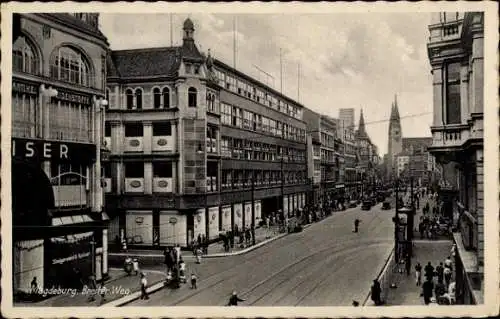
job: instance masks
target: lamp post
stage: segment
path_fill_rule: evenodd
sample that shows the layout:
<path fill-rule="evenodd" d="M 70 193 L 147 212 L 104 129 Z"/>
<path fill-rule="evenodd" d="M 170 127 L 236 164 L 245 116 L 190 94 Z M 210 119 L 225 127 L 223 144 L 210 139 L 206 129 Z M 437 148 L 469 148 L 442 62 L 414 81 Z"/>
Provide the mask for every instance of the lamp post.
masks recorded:
<path fill-rule="evenodd" d="M 252 174 L 251 191 L 251 200 L 252 204 L 251 211 L 251 215 L 252 219 L 251 224 L 252 230 L 251 228 L 252 241 L 252 245 L 254 245 L 256 244 L 255 233 L 255 202 L 254 204 L 255 183 L 254 178 L 255 180 L 255 172 L 256 171 L 252 170 Z"/>

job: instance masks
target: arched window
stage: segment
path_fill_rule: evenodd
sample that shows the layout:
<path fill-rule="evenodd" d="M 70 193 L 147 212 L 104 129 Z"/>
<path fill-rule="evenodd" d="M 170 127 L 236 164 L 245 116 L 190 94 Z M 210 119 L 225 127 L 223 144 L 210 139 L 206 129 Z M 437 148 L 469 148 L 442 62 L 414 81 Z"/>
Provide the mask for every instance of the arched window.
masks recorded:
<path fill-rule="evenodd" d="M 138 109 L 142 109 L 142 90 L 140 89 L 136 89 L 135 93 L 136 103 L 136 108 Z"/>
<path fill-rule="evenodd" d="M 126 92 L 126 105 L 127 109 L 132 109 L 134 106 L 134 95 L 132 89 L 127 89 Z"/>
<path fill-rule="evenodd" d="M 195 88 L 191 87 L 188 90 L 188 106 L 191 107 L 197 107 L 197 91 Z"/>
<path fill-rule="evenodd" d="M 170 92 L 169 88 L 165 87 L 162 92 L 163 98 L 163 102 L 164 108 L 169 108 L 170 106 Z"/>
<path fill-rule="evenodd" d="M 40 70 L 40 60 L 33 45 L 28 42 L 27 38 L 20 36 L 15 42 L 12 49 L 13 51 L 12 63 L 13 71 L 23 72 L 33 74 L 39 74 Z"/>
<path fill-rule="evenodd" d="M 50 78 L 89 87 L 94 85 L 93 81 L 94 79 L 92 74 L 90 64 L 83 54 L 68 46 L 64 46 L 57 49 L 53 54 L 51 59 Z"/>
<path fill-rule="evenodd" d="M 153 93 L 153 105 L 155 109 L 157 109 L 161 107 L 161 98 L 160 89 L 158 88 L 154 88 Z"/>

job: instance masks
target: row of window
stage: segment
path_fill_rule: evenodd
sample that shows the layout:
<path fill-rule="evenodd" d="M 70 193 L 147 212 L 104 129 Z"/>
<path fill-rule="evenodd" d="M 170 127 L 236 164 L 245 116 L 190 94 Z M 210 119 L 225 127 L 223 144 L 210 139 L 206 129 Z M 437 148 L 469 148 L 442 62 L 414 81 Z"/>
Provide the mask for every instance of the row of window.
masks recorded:
<path fill-rule="evenodd" d="M 154 109 L 171 108 L 171 93 L 169 87 L 164 87 L 163 89 L 157 88 L 153 88 L 152 91 L 153 98 L 152 101 Z M 125 104 L 126 108 L 130 110 L 143 108 L 143 97 L 144 93 L 142 88 L 137 88 L 134 90 L 128 87 L 125 91 Z M 193 87 L 188 88 L 188 107 L 197 107 L 197 90 Z M 216 110 L 215 102 L 216 100 L 214 95 L 207 95 L 207 103 L 210 108 Z M 106 90 L 106 98 L 109 102 L 110 96 L 110 90 L 108 87 Z"/>
<path fill-rule="evenodd" d="M 46 138 L 69 141 L 87 142 L 91 142 L 91 118 L 89 106 L 77 103 L 73 103 L 60 100 L 49 104 L 49 134 Z M 42 137 L 42 127 L 43 119 L 38 104 L 38 98 L 36 94 L 32 94 L 13 92 L 12 97 L 12 120 L 13 136 L 17 137 L 32 138 L 38 138 Z"/>
<path fill-rule="evenodd" d="M 95 77 L 91 63 L 81 51 L 69 46 L 60 46 L 51 54 L 50 63 L 50 78 L 69 83 L 89 87 L 95 87 Z M 40 75 L 42 71 L 42 61 L 33 43 L 26 37 L 20 35 L 13 44 L 12 59 L 13 57 L 13 71 L 27 73 L 36 75 Z M 101 58 L 101 84 L 103 88 L 106 78 L 106 58 L 104 54 Z"/>
<path fill-rule="evenodd" d="M 124 164 L 125 170 L 125 178 L 144 178 L 144 162 L 127 162 Z M 172 162 L 153 162 L 152 165 L 153 177 L 172 178 Z"/>
<path fill-rule="evenodd" d="M 306 158 L 306 154 L 304 150 L 292 148 L 283 147 L 272 144 L 257 142 L 250 140 L 221 136 L 221 157 L 229 157 L 237 159 L 270 161 L 280 161 L 283 156 L 283 161 L 290 162 L 305 162 Z"/>
<path fill-rule="evenodd" d="M 124 124 L 125 137 L 143 137 L 144 133 L 144 124 L 141 122 L 130 122 Z M 152 122 L 152 132 L 153 136 L 172 136 L 172 126 L 171 122 L 165 121 L 167 122 Z M 108 121 L 105 124 L 105 137 L 111 137 L 111 125 Z"/>
<path fill-rule="evenodd" d="M 306 130 L 268 118 L 259 114 L 244 110 L 226 103 L 221 103 L 221 123 L 223 124 L 253 131 L 267 133 L 282 138 L 304 143 L 306 138 L 305 136 Z"/>
<path fill-rule="evenodd" d="M 219 86 L 220 86 L 232 92 L 253 100 L 263 105 L 270 107 L 283 113 L 298 119 L 302 119 L 302 109 L 283 100 L 271 93 L 257 87 L 242 79 L 236 77 L 218 69 L 215 69 L 215 73 L 217 77 Z"/>
<path fill-rule="evenodd" d="M 248 170 L 222 170 L 221 179 L 221 189 L 224 190 L 231 189 L 248 188 L 252 187 L 252 178 L 254 178 L 254 187 L 277 185 L 281 185 L 282 181 L 285 184 L 299 184 L 307 182 L 307 175 L 306 171 L 287 171 L 283 172 L 283 181 L 281 171 L 255 170 L 256 171 Z"/>

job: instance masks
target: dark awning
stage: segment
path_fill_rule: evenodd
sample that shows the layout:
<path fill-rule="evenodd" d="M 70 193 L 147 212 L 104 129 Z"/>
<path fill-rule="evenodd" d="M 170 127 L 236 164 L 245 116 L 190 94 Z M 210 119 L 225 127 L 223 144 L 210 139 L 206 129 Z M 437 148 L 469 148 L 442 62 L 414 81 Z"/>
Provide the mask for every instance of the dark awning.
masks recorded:
<path fill-rule="evenodd" d="M 43 170 L 37 165 L 21 160 L 13 159 L 11 172 L 12 180 L 12 211 L 13 217 L 12 219 L 14 227 L 31 227 L 35 229 L 44 227 L 50 225 L 50 219 L 48 215 L 48 210 L 54 207 L 54 196 L 51 183 Z"/>

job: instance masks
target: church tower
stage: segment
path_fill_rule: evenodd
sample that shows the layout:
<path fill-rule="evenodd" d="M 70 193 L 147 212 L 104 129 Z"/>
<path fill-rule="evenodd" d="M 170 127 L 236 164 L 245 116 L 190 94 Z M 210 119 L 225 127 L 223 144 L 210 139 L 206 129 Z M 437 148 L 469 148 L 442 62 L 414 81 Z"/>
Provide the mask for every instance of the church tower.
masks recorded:
<path fill-rule="evenodd" d="M 394 176 L 394 171 L 396 167 L 396 155 L 402 152 L 402 132 L 400 118 L 397 101 L 397 96 L 395 95 L 394 101 L 392 104 L 390 119 L 388 134 L 389 137 L 388 142 L 388 170 L 390 177 Z"/>

